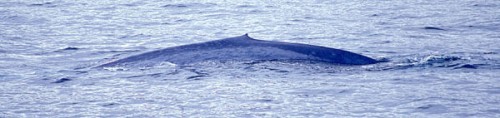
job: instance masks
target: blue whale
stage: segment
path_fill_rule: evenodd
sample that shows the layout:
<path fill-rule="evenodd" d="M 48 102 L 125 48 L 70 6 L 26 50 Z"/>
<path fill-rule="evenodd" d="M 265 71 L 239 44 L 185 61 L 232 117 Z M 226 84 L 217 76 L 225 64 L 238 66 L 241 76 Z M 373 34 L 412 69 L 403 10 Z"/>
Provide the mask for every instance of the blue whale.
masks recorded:
<path fill-rule="evenodd" d="M 245 34 L 241 36 L 194 44 L 171 47 L 159 50 L 148 52 L 114 61 L 101 65 L 101 67 L 111 67 L 133 65 L 137 65 L 146 66 L 167 62 L 180 65 L 208 61 L 290 61 L 297 61 L 320 62 L 345 65 L 360 65 L 373 64 L 378 62 L 377 60 L 358 54 L 338 49 L 304 44 L 281 42 L 260 40 L 254 39 Z"/>

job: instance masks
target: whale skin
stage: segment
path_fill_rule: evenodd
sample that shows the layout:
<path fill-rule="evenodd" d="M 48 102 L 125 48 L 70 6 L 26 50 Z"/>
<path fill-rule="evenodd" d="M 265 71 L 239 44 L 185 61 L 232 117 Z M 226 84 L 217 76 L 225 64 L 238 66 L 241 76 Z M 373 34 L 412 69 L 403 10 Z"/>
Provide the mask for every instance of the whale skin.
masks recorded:
<path fill-rule="evenodd" d="M 283 42 L 259 40 L 251 38 L 246 34 L 241 36 L 217 40 L 199 43 L 177 46 L 144 53 L 117 60 L 102 65 L 99 67 L 108 67 L 134 65 L 138 65 L 147 66 L 165 62 L 182 65 L 207 61 L 296 61 L 319 62 L 344 65 L 364 65 L 377 63 L 378 61 L 372 58 L 344 50 L 331 48 L 327 47 L 304 44 Z"/>

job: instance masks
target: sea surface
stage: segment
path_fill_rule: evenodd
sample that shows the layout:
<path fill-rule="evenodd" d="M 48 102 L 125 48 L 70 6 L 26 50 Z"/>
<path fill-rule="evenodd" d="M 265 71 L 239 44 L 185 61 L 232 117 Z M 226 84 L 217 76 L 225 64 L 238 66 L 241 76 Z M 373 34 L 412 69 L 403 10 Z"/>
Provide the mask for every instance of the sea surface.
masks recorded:
<path fill-rule="evenodd" d="M 144 117 L 328 117 L 376 117 L 385 118 L 396 117 L 417 118 L 440 117 L 468 117 L 489 118 L 500 117 L 500 0 L 292 0 L 286 1 L 206 0 L 0 0 L 0 118 L 43 117 Z M 278 62 L 250 63 L 230 62 L 225 63 L 209 62 L 182 66 L 167 64 L 150 67 L 142 67 L 99 69 L 94 67 L 122 58 L 164 48 L 239 36 L 247 33 L 254 39 L 309 44 L 346 50 L 386 61 L 382 63 L 360 66 L 330 65 L 294 62 Z"/>

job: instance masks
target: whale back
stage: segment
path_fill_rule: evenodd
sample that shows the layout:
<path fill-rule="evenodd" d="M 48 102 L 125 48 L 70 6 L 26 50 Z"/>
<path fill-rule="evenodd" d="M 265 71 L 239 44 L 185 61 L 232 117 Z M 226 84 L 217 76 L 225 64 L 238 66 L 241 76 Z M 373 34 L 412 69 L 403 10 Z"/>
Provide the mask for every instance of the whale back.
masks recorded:
<path fill-rule="evenodd" d="M 241 36 L 206 42 L 179 46 L 162 49 L 141 54 L 118 60 L 106 64 L 100 65 L 105 67 L 110 66 L 139 65 L 145 66 L 163 62 L 168 62 L 176 64 L 187 64 L 206 61 L 255 61 L 276 60 L 280 60 L 284 61 L 291 60 L 317 61 L 335 64 L 357 65 L 372 64 L 378 62 L 371 58 L 358 54 L 343 50 L 319 46 L 304 44 L 281 42 L 260 40 L 254 39 L 245 34 Z"/>

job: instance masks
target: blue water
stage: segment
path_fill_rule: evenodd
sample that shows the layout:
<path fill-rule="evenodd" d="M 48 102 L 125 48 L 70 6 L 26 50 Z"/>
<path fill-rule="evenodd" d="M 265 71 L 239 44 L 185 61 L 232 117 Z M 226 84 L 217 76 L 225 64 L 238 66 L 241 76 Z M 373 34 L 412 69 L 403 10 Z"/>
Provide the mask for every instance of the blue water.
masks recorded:
<path fill-rule="evenodd" d="M 181 0 L 177 1 L 149 0 L 134 1 L 122 0 L 106 2 L 98 0 L 72 1 L 52 0 L 1 0 L 0 5 L 0 117 L 14 118 L 23 117 L 385 117 L 500 117 L 500 32 L 500 0 L 465 0 L 451 1 L 441 0 L 427 1 L 405 0 L 366 1 L 358 0 L 341 0 L 337 1 L 315 0 L 256 2 L 237 0 L 227 1 L 207 0 L 199 1 Z M 167 63 L 152 67 L 97 69 L 93 67 L 122 58 L 168 47 L 209 41 L 242 35 L 247 33 L 255 39 L 308 44 L 336 48 L 358 53 L 389 62 L 362 66 L 333 66 L 319 64 L 270 62 L 252 64 L 242 63 L 214 63 L 210 62 L 181 67 Z"/>

